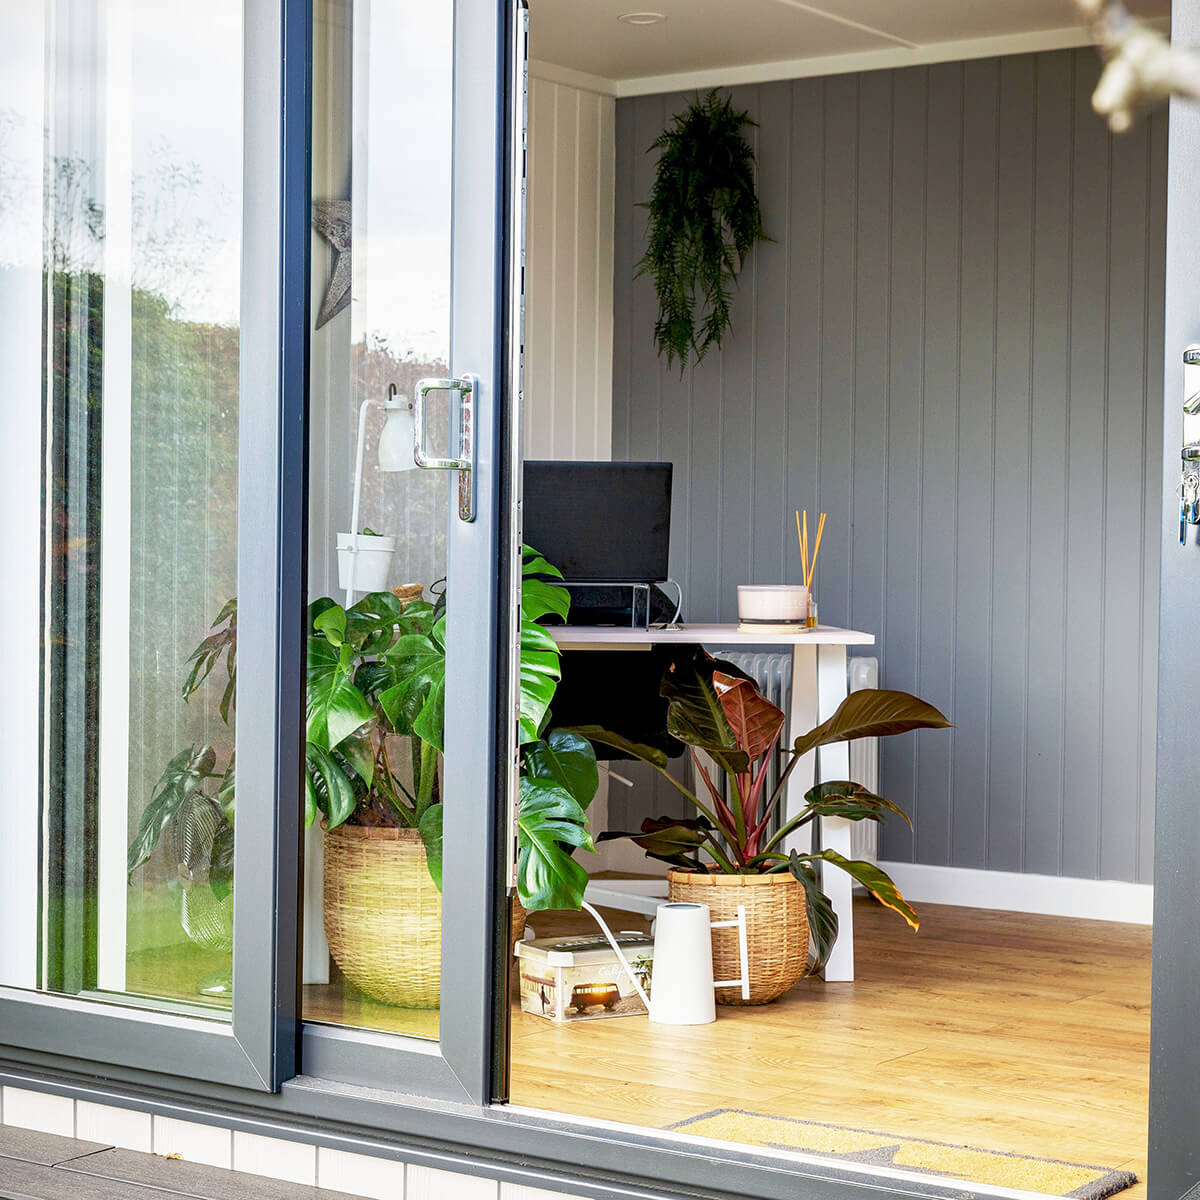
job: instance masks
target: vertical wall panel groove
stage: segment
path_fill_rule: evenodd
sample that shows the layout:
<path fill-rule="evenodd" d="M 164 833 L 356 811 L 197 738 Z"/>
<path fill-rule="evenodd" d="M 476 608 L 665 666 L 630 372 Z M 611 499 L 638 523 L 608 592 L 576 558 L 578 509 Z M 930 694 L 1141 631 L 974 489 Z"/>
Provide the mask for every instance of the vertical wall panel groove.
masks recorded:
<path fill-rule="evenodd" d="M 658 361 L 651 340 L 655 306 L 651 281 L 631 277 L 645 240 L 644 201 L 654 165 L 645 149 L 687 96 L 640 97 L 617 102 L 612 450 L 618 457 L 668 457 L 677 464 L 672 556 L 691 620 L 734 619 L 736 583 L 799 579 L 791 509 L 829 512 L 817 586 L 823 619 L 876 632 L 885 685 L 916 691 L 949 710 L 957 729 L 884 743 L 883 791 L 915 815 L 916 835 L 894 822 L 884 830 L 883 856 L 936 864 L 1145 881 L 1151 877 L 1157 617 L 1158 412 L 1165 216 L 1165 122 L 1158 116 L 1115 144 L 1089 108 L 1098 62 L 1087 49 L 735 88 L 734 99 L 756 119 L 760 195 L 771 242 L 756 249 L 743 274 L 725 347 L 682 376 Z"/>
<path fill-rule="evenodd" d="M 536 77 L 530 79 L 526 273 L 526 370 L 524 432 L 526 455 L 539 458 L 603 459 L 610 456 L 613 438 L 615 345 L 627 345 L 615 332 L 612 287 L 619 219 L 627 221 L 630 202 L 623 200 L 621 219 L 615 209 L 616 102 L 611 98 Z M 621 244 L 627 250 L 632 232 L 626 229 Z M 620 270 L 628 274 L 629 264 L 622 260 Z"/>

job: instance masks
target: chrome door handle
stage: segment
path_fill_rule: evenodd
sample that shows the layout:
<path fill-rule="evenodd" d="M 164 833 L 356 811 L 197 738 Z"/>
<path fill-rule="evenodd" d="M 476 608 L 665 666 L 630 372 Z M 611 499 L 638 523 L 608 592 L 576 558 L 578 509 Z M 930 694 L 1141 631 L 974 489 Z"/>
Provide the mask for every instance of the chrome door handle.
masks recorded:
<path fill-rule="evenodd" d="M 475 493 L 474 472 L 476 464 L 475 437 L 475 406 L 478 382 L 475 376 L 467 374 L 456 378 L 425 378 L 418 381 L 414 390 L 414 461 L 423 469 L 454 470 L 458 471 L 459 495 L 458 506 L 460 519 L 469 523 L 475 519 Z M 434 391 L 445 391 L 458 394 L 458 456 L 452 458 L 435 456 L 428 451 L 426 395 Z"/>

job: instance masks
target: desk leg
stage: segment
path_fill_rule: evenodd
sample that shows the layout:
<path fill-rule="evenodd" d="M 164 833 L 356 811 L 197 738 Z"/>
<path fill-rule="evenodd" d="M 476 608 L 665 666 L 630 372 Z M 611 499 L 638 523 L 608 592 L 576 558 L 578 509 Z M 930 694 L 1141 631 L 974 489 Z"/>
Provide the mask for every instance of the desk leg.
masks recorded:
<path fill-rule="evenodd" d="M 796 643 L 793 648 L 793 669 L 787 746 L 792 745 L 798 736 L 807 732 L 819 723 L 818 712 L 818 668 L 817 647 L 812 644 Z M 810 752 L 801 759 L 789 779 L 782 807 L 781 825 L 787 822 L 802 809 L 807 791 L 813 786 L 816 776 L 816 753 Z M 782 848 L 788 853 L 795 851 L 803 853 L 812 851 L 812 828 L 809 824 L 786 839 Z"/>
<path fill-rule="evenodd" d="M 839 936 L 824 972 L 826 982 L 854 981 L 854 939 L 851 879 L 845 872 L 823 863 L 821 874 L 823 889 L 831 901 L 838 918 Z M 817 650 L 818 722 L 828 719 L 848 694 L 846 647 L 839 645 L 821 645 Z M 845 741 L 821 747 L 818 751 L 818 778 L 823 781 L 849 779 L 849 745 Z M 821 822 L 821 848 L 834 850 L 846 857 L 851 857 L 851 822 L 844 818 L 826 817 Z"/>

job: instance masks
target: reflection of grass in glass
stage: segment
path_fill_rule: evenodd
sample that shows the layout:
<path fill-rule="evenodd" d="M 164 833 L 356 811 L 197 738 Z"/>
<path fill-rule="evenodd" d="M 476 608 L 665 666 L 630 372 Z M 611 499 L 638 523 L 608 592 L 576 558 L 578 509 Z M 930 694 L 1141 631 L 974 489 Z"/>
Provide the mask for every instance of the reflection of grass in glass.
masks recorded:
<path fill-rule="evenodd" d="M 230 1007 L 228 998 L 205 997 L 197 992 L 198 982 L 215 972 L 232 969 L 232 953 L 204 949 L 189 940 L 180 923 L 180 907 L 177 889 L 160 886 L 139 892 L 140 903 L 130 912 L 126 962 L 126 990 L 131 993 L 193 1002 L 226 1009 Z"/>

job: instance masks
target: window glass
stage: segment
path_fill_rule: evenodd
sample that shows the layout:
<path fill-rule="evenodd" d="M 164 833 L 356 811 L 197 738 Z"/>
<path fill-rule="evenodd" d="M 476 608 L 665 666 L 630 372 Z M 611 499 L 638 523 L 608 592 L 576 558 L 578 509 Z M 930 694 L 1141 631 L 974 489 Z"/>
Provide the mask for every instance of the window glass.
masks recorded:
<path fill-rule="evenodd" d="M 318 0 L 315 11 L 312 209 L 310 582 L 313 622 L 309 647 L 308 851 L 306 869 L 304 1016 L 310 1020 L 437 1038 L 441 967 L 440 822 L 442 728 L 446 712 L 444 607 L 449 473 L 417 470 L 413 457 L 413 390 L 418 379 L 449 375 L 450 214 L 453 5 L 447 0 L 420 6 L 358 0 Z M 447 392 L 430 394 L 429 444 L 437 455 L 448 452 Z"/>
<path fill-rule="evenodd" d="M 240 266 L 242 211 L 242 9 L 238 0 L 193 5 L 185 0 L 55 0 L 4 15 L 16 35 L 0 54 L 0 306 L 16 366 L 7 403 L 27 410 L 29 465 L 40 462 L 41 543 L 37 550 L 41 639 L 16 651 L 42 678 L 38 738 L 17 750 L 22 777 L 40 768 L 39 820 L 19 822 L 6 853 L 2 898 L 23 926 L 4 956 L 3 982 L 74 994 L 175 1001 L 226 1016 L 232 1004 L 232 973 Z"/>

